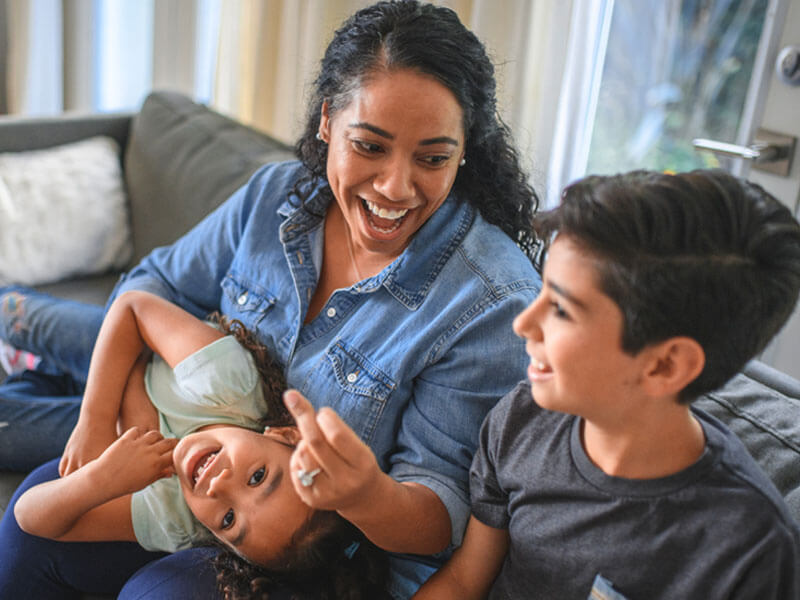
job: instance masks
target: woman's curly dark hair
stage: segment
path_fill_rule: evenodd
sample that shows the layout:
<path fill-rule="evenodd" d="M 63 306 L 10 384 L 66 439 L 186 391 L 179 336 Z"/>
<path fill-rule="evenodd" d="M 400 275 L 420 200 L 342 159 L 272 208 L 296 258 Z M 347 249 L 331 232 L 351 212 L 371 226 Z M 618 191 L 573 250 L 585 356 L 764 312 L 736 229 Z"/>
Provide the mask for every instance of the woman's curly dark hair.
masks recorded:
<path fill-rule="evenodd" d="M 538 246 L 532 227 L 532 218 L 538 206 L 538 199 L 521 167 L 518 154 L 512 143 L 509 129 L 497 113 L 494 67 L 479 39 L 462 24 L 454 11 L 415 0 L 382 1 L 356 12 L 337 30 L 324 55 L 309 104 L 304 131 L 295 146 L 295 151 L 310 173 L 309 178 L 298 183 L 294 191 L 302 202 L 308 181 L 326 181 L 327 144 L 317 139 L 323 102 L 327 101 L 330 115 L 346 107 L 356 91 L 376 72 L 395 69 L 409 69 L 432 76 L 452 92 L 463 110 L 466 164 L 459 168 L 453 187 L 457 197 L 473 205 L 487 221 L 500 227 L 532 260 Z M 330 188 L 325 186 L 324 193 L 331 194 Z"/>
<path fill-rule="evenodd" d="M 267 567 L 252 564 L 219 542 L 220 551 L 212 561 L 217 574 L 217 588 L 226 600 L 265 599 L 278 589 L 281 598 L 332 600 L 362 600 L 388 598 L 385 588 L 388 572 L 388 560 L 386 554 L 369 542 L 353 524 L 332 511 L 315 511 L 302 527 L 296 531 L 286 549 Z M 226 335 L 232 335 L 252 355 L 259 374 L 268 412 L 262 420 L 263 425 L 272 427 L 293 426 L 295 422 L 281 400 L 287 384 L 281 367 L 272 357 L 269 351 L 240 321 L 229 319 L 219 313 L 215 313 L 208 318 Z"/>

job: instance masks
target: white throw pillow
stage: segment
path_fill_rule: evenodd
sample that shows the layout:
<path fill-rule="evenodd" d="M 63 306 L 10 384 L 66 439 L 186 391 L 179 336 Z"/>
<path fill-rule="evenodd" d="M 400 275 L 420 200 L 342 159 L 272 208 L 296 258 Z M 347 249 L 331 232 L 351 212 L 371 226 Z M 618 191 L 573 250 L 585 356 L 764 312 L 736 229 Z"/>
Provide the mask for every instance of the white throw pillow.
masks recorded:
<path fill-rule="evenodd" d="M 42 150 L 0 154 L 0 284 L 39 285 L 83 275 L 96 274 L 124 267 L 133 255 L 127 202 L 123 184 L 118 144 L 109 137 L 95 137 L 78 142 Z"/>

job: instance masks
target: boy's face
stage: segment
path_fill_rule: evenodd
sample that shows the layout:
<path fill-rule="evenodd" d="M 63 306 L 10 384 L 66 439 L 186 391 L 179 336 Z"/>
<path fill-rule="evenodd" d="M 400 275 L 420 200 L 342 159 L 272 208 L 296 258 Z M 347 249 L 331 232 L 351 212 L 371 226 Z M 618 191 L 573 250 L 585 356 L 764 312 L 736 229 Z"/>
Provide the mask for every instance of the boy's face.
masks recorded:
<path fill-rule="evenodd" d="M 528 371 L 533 397 L 542 408 L 578 415 L 594 421 L 624 418 L 626 409 L 636 407 L 635 385 L 641 380 L 645 352 L 632 356 L 621 349 L 622 311 L 596 284 L 596 269 L 593 257 L 567 237 L 559 235 L 551 245 L 544 268 L 542 291 L 536 300 L 515 319 L 513 327 L 516 334 L 526 339 L 526 350 L 531 359 Z"/>
<path fill-rule="evenodd" d="M 204 430 L 187 436 L 180 441 L 173 452 L 173 460 L 185 499 L 193 514 L 217 537 L 236 552 L 252 562 L 265 565 L 287 546 L 292 536 L 311 514 L 311 510 L 297 495 L 291 482 L 289 460 L 294 448 L 287 431 L 297 431 L 289 428 L 280 428 L 260 434 L 234 425 Z"/>

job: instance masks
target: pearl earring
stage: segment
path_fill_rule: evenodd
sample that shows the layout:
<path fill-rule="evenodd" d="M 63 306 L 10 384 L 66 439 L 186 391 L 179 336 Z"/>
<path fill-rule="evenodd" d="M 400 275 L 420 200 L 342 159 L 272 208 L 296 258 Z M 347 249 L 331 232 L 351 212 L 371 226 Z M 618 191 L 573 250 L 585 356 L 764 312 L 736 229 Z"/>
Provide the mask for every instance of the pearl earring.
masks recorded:
<path fill-rule="evenodd" d="M 459 163 L 459 166 L 464 166 L 466 162 L 466 159 L 462 157 L 462 158 Z"/>
<path fill-rule="evenodd" d="M 321 136 L 319 132 L 318 131 L 315 135 L 316 140 L 323 142 L 325 142 L 324 141 Z"/>
<path fill-rule="evenodd" d="M 266 433 L 270 431 L 271 427 L 269 426 L 265 426 L 264 429 L 264 433 Z"/>

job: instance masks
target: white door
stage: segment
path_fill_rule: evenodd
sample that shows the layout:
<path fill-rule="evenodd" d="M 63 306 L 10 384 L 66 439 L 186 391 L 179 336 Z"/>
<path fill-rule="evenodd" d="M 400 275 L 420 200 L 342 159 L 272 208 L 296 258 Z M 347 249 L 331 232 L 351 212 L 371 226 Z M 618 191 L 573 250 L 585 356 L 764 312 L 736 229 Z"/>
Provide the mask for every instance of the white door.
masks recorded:
<path fill-rule="evenodd" d="M 764 80 L 766 92 L 761 113 L 756 119 L 762 128 L 800 138 L 800 86 L 791 86 L 780 80 L 776 73 L 773 60 Z M 791 320 L 761 357 L 764 361 L 800 379 L 800 303 Z M 800 217 L 800 149 L 796 148 L 789 175 L 785 177 L 771 174 L 755 169 L 750 170 L 749 179 L 758 183 L 794 210 L 796 216 Z M 800 46 L 800 0 L 791 0 L 784 13 L 782 32 L 778 26 L 776 33 L 779 41 L 776 45 L 777 52 L 788 46 L 795 45 Z"/>
<path fill-rule="evenodd" d="M 697 150 L 693 145 L 694 138 L 706 138 L 742 146 L 752 145 L 759 127 L 800 138 L 800 86 L 789 86 L 775 75 L 775 62 L 782 47 L 800 43 L 800 0 L 601 0 L 595 2 L 597 17 L 594 63 L 587 71 L 591 80 L 582 108 L 586 124 L 580 136 L 572 136 L 573 150 L 564 160 L 565 167 L 550 176 L 559 187 L 586 173 L 612 173 L 637 168 L 681 171 L 705 167 L 722 167 L 757 182 L 797 213 L 800 209 L 800 157 L 794 157 L 788 176 L 768 174 L 752 168 L 750 161 Z M 766 362 L 800 379 L 800 305 L 792 320 L 760 358 Z"/>

